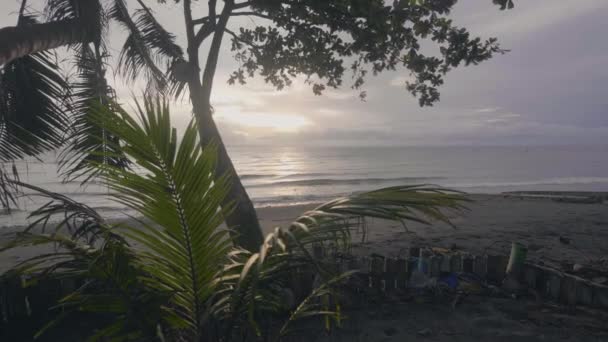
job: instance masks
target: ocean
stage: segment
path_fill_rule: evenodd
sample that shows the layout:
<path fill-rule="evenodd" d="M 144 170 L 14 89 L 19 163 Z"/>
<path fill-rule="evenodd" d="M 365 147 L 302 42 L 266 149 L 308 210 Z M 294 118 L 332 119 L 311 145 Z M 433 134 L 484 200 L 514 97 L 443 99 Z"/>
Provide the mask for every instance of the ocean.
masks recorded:
<path fill-rule="evenodd" d="M 608 146 L 500 146 L 390 147 L 302 147 L 280 146 L 232 146 L 227 148 L 244 183 L 256 207 L 301 204 L 322 201 L 355 192 L 402 184 L 432 184 L 473 193 L 499 193 L 507 191 L 533 190 L 580 191 L 608 191 Z M 125 210 L 110 199 L 108 190 L 101 185 L 93 183 L 83 187 L 78 182 L 62 183 L 57 171 L 56 155 L 52 153 L 42 157 L 42 161 L 28 160 L 16 162 L 22 181 L 56 192 L 60 192 L 103 212 L 108 218 L 124 217 Z M 25 196 L 19 199 L 19 209 L 0 214 L 0 227 L 26 223 L 27 213 L 45 203 L 44 200 L 27 191 Z"/>

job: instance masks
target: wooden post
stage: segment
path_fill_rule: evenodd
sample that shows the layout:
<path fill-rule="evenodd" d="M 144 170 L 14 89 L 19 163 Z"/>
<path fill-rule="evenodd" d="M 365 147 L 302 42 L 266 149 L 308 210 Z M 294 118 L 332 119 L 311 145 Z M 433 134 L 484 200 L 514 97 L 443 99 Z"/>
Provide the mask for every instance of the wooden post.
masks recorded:
<path fill-rule="evenodd" d="M 415 258 L 411 258 L 407 259 L 407 279 L 409 280 L 413 272 L 413 271 L 418 269 L 418 262 L 417 257 Z"/>
<path fill-rule="evenodd" d="M 498 261 L 499 261 L 498 268 L 499 283 L 502 283 L 504 279 L 506 276 L 506 272 L 509 260 L 509 257 L 505 256 L 499 256 Z"/>
<path fill-rule="evenodd" d="M 523 275 L 523 281 L 526 285 L 528 288 L 535 289 L 537 288 L 537 279 L 538 275 L 537 268 L 529 264 L 525 264 L 522 271 Z"/>
<path fill-rule="evenodd" d="M 362 256 L 360 265 L 361 267 L 362 279 L 364 283 L 364 288 L 369 288 L 371 285 L 371 259 L 368 257 L 363 257 Z"/>
<path fill-rule="evenodd" d="M 401 290 L 405 290 L 407 288 L 408 272 L 408 263 L 407 259 L 399 259 L 398 258 L 396 268 L 397 266 L 396 284 L 397 288 Z"/>
<path fill-rule="evenodd" d="M 385 258 L 381 256 L 376 255 L 371 258 L 371 286 L 374 290 L 383 291 L 384 270 Z"/>
<path fill-rule="evenodd" d="M 537 271 L 536 289 L 539 293 L 544 294 L 548 293 L 548 289 L 547 288 L 549 281 L 549 277 L 551 273 L 551 272 L 546 269 L 542 268 L 538 268 Z"/>
<path fill-rule="evenodd" d="M 385 286 L 385 290 L 388 292 L 393 292 L 396 288 L 396 281 L 398 270 L 398 260 L 394 258 L 390 258 L 386 260 Z"/>
<path fill-rule="evenodd" d="M 487 274 L 487 260 L 485 256 L 476 256 L 474 262 L 474 273 L 482 279 L 485 279 Z"/>
<path fill-rule="evenodd" d="M 431 274 L 430 273 L 431 263 L 431 259 L 430 259 L 432 255 L 431 251 L 427 249 L 421 249 L 420 252 L 418 262 L 418 270 L 423 273 L 427 275 Z"/>
<path fill-rule="evenodd" d="M 445 273 L 449 273 L 451 269 L 450 262 L 450 256 L 445 254 L 441 254 L 443 255 L 440 255 L 441 261 L 440 268 L 440 272 Z"/>
<path fill-rule="evenodd" d="M 499 279 L 499 256 L 489 255 L 487 257 L 487 279 L 492 282 L 494 283 L 498 283 L 502 281 L 502 279 Z"/>
<path fill-rule="evenodd" d="M 594 306 L 605 309 L 608 309 L 608 287 L 600 285 L 594 285 L 593 288 L 593 300 Z"/>
<path fill-rule="evenodd" d="M 591 285 L 585 281 L 581 279 L 576 282 L 576 289 L 577 303 L 582 305 L 589 306 L 593 305 L 593 289 Z"/>
<path fill-rule="evenodd" d="M 560 287 L 560 302 L 561 302 L 570 306 L 575 306 L 577 297 L 576 296 L 576 280 L 569 276 L 565 276 L 561 278 Z"/>
<path fill-rule="evenodd" d="M 546 282 L 546 293 L 549 298 L 556 300 L 558 300 L 560 296 L 561 284 L 561 275 L 557 274 L 557 272 L 545 272 L 547 281 Z"/>
<path fill-rule="evenodd" d="M 462 256 L 459 254 L 454 254 L 456 255 L 452 255 L 450 259 L 450 271 L 454 273 L 458 273 L 462 272 Z"/>
<path fill-rule="evenodd" d="M 430 276 L 433 277 L 439 277 L 440 273 L 442 257 L 438 255 L 435 255 L 430 258 Z"/>
<path fill-rule="evenodd" d="M 474 259 L 470 256 L 465 256 L 463 259 L 463 272 L 466 273 L 473 273 L 474 265 Z"/>

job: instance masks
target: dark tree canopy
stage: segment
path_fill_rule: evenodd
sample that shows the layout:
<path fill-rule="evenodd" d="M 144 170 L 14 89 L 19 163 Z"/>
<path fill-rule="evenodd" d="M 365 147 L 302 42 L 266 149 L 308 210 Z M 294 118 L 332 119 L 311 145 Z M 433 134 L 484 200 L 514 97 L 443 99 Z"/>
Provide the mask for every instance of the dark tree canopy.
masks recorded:
<path fill-rule="evenodd" d="M 367 75 L 406 68 L 414 79 L 406 85 L 408 91 L 418 98 L 421 106 L 431 105 L 439 100 L 438 87 L 443 84 L 443 76 L 452 69 L 460 65 L 476 64 L 490 58 L 493 54 L 502 52 L 495 38 L 484 39 L 472 36 L 465 28 L 457 27 L 448 16 L 457 0 L 395 0 L 389 5 L 385 0 L 260 0 L 251 2 L 249 14 L 267 19 L 264 23 L 253 28 L 241 28 L 236 32 L 226 29 L 227 33 L 232 36 L 232 49 L 240 66 L 230 77 L 229 83 L 245 83 L 247 78 L 259 75 L 266 81 L 280 89 L 289 84 L 297 74 L 305 75 L 315 94 L 321 94 L 326 87 L 337 88 L 343 84 L 345 75 L 349 72 L 353 75 L 350 86 L 355 89 L 361 89 Z M 512 7 L 507 1 L 493 1 L 503 8 Z M 434 53 L 422 52 L 423 43 L 430 50 L 438 50 Z"/>

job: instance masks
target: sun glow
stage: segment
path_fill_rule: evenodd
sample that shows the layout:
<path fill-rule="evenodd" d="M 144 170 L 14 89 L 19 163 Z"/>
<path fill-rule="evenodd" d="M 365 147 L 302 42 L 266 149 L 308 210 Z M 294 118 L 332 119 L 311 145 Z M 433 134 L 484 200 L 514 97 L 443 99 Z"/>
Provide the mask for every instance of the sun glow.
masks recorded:
<path fill-rule="evenodd" d="M 290 114 L 276 114 L 252 112 L 243 113 L 236 111 L 230 111 L 228 112 L 218 112 L 215 117 L 219 120 L 224 121 L 252 128 L 267 128 L 282 132 L 297 132 L 304 127 L 310 125 L 311 123 L 308 119 L 302 116 Z"/>

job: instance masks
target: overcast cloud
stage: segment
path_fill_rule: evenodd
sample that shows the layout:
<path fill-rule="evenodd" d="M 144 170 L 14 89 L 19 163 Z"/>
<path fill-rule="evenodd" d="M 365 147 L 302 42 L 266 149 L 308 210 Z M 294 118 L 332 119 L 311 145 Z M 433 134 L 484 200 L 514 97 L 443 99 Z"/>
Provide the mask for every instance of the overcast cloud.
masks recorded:
<path fill-rule="evenodd" d="M 518 0 L 514 10 L 501 12 L 487 0 L 461 0 L 453 12 L 455 22 L 484 37 L 497 36 L 503 47 L 512 51 L 479 65 L 456 70 L 447 76 L 440 103 L 431 108 L 419 108 L 416 100 L 405 91 L 404 84 L 409 76 L 406 69 L 369 79 L 366 88 L 368 95 L 366 102 L 361 102 L 350 88 L 329 91 L 322 96 L 316 96 L 300 81 L 289 89 L 278 92 L 259 80 L 252 80 L 245 86 L 228 86 L 225 81 L 235 65 L 228 50 L 223 52 L 216 78 L 213 99 L 217 120 L 228 144 L 270 143 L 345 144 L 443 145 L 448 144 L 580 144 L 605 143 L 608 135 L 608 41 L 605 36 L 608 31 L 608 0 Z M 181 9 L 172 3 L 159 11 L 162 23 L 182 37 Z M 0 26 L 13 25 L 20 1 L 0 0 Z M 178 125 L 184 125 L 191 117 L 188 103 L 175 103 L 173 109 Z M 137 93 L 137 85 L 126 85 L 120 80 L 114 80 L 122 101 L 128 101 L 133 91 Z M 119 38 L 123 35 L 114 27 L 111 37 Z M 247 18 L 234 24 L 249 24 Z M 113 44 L 115 55 L 120 45 Z M 199 0 L 199 6 L 207 4 Z"/>

